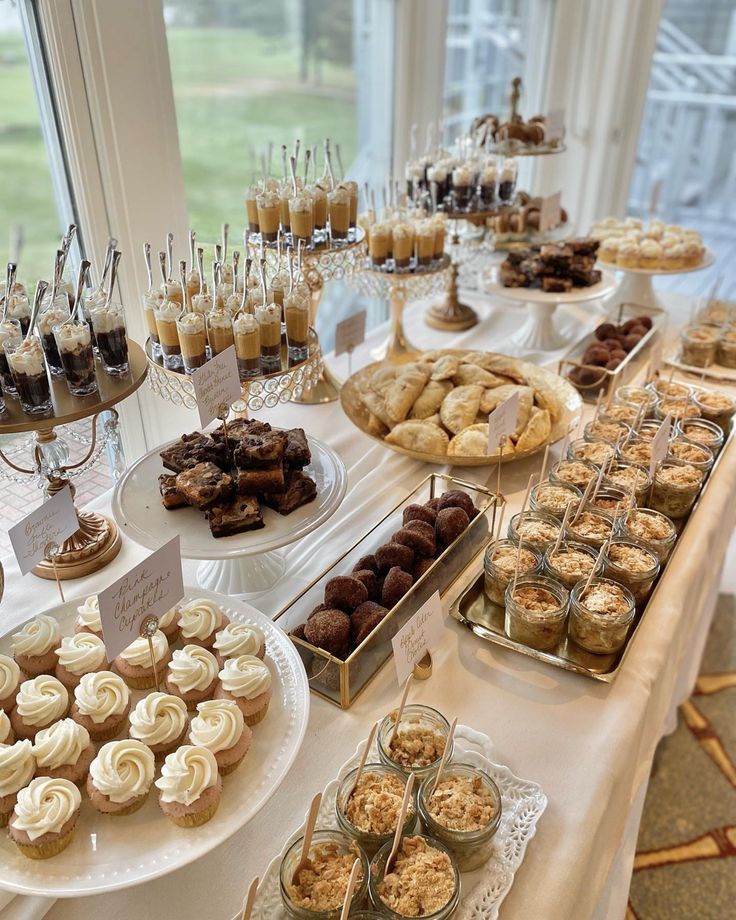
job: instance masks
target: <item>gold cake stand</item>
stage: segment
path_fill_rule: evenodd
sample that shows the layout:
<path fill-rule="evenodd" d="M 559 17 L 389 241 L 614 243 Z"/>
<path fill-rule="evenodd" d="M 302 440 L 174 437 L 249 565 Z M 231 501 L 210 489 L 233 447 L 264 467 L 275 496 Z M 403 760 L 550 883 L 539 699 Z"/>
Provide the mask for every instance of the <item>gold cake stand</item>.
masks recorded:
<path fill-rule="evenodd" d="M 33 417 L 23 412 L 17 399 L 7 395 L 5 412 L 0 419 L 0 435 L 33 432 L 33 468 L 18 465 L 0 450 L 0 459 L 12 470 L 23 475 L 39 476 L 46 479 L 45 492 L 49 497 L 68 486 L 73 498 L 76 490 L 69 477 L 72 472 L 82 470 L 99 446 L 98 420 L 103 412 L 110 410 L 114 418 L 106 423 L 106 434 L 117 428 L 117 413 L 113 407 L 135 392 L 145 381 L 148 371 L 146 356 L 141 346 L 129 340 L 129 373 L 114 378 L 106 374 L 99 360 L 95 358 L 98 392 L 85 397 L 71 396 L 64 378 L 51 378 L 52 413 L 42 417 Z M 54 565 L 60 579 L 67 580 L 92 574 L 107 565 L 120 551 L 121 539 L 117 526 L 112 520 L 96 512 L 78 511 L 79 530 L 62 544 L 53 562 L 44 559 L 32 572 L 45 579 L 55 579 Z M 84 418 L 91 418 L 90 445 L 84 457 L 76 463 L 69 463 L 66 445 L 56 428 Z"/>

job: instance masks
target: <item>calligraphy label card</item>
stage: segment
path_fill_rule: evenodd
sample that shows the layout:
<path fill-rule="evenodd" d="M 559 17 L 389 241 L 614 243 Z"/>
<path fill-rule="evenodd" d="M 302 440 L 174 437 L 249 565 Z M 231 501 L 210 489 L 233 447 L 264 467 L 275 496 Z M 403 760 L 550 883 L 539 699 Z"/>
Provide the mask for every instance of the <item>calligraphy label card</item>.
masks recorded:
<path fill-rule="evenodd" d="M 46 556 L 46 547 L 51 543 L 60 545 L 79 530 L 79 524 L 70 489 L 66 486 L 11 528 L 8 532 L 12 547 L 22 574 L 26 574 Z"/>
<path fill-rule="evenodd" d="M 366 318 L 366 310 L 361 310 L 337 324 L 335 332 L 335 356 L 337 357 L 353 350 L 361 344 L 362 344 L 365 338 Z"/>
<path fill-rule="evenodd" d="M 519 392 L 515 391 L 490 414 L 488 420 L 488 452 L 490 456 L 497 452 L 501 443 L 515 431 L 517 425 L 519 405 Z"/>
<path fill-rule="evenodd" d="M 398 683 L 402 686 L 417 664 L 427 652 L 431 653 L 442 641 L 446 627 L 438 590 L 424 603 L 392 640 Z"/>
<path fill-rule="evenodd" d="M 221 408 L 224 404 L 229 408 L 235 401 L 242 398 L 242 392 L 234 346 L 230 346 L 201 367 L 194 370 L 191 376 L 197 402 L 201 425 L 204 427 L 221 415 Z"/>

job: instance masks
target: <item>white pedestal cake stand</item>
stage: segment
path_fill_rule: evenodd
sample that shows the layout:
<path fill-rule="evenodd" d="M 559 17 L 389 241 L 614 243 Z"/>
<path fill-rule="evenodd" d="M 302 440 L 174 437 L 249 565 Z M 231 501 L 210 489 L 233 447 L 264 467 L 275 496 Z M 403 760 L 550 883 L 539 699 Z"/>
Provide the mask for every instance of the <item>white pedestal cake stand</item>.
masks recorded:
<path fill-rule="evenodd" d="M 709 267 L 715 263 L 716 257 L 712 251 L 706 250 L 703 260 L 700 264 L 683 268 L 669 269 L 626 268 L 610 263 L 599 262 L 599 266 L 622 273 L 622 279 L 616 291 L 615 303 L 632 303 L 646 307 L 653 307 L 659 309 L 667 309 L 658 297 L 653 286 L 653 277 L 686 274 L 700 271 Z"/>
<path fill-rule="evenodd" d="M 223 594 L 245 597 L 254 597 L 272 588 L 285 571 L 284 555 L 276 551 L 307 535 L 329 519 L 339 506 L 347 490 L 347 474 L 343 463 L 334 451 L 319 440 L 308 437 L 312 460 L 305 471 L 316 483 L 318 492 L 315 499 L 285 517 L 268 508 L 264 509 L 265 527 L 228 537 L 213 538 L 203 514 L 191 507 L 168 511 L 162 506 L 158 492 L 158 475 L 164 471 L 159 452 L 165 445 L 148 453 L 130 467 L 116 485 L 112 500 L 113 513 L 123 533 L 148 549 L 156 549 L 178 532 L 180 536 L 182 558 L 202 560 L 197 573 L 198 583 L 204 588 Z"/>

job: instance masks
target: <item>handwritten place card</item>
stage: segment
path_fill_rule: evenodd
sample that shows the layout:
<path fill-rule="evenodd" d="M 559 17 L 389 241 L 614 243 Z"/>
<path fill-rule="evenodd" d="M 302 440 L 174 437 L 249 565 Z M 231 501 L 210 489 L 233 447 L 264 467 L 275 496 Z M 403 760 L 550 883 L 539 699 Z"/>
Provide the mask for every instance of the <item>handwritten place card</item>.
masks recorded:
<path fill-rule="evenodd" d="M 45 558 L 45 550 L 49 543 L 61 544 L 79 530 L 79 523 L 70 490 L 65 487 L 7 531 L 22 575 L 26 574 Z"/>
<path fill-rule="evenodd" d="M 498 451 L 500 443 L 513 433 L 517 425 L 519 405 L 519 392 L 515 391 L 490 414 L 488 420 L 488 452 L 490 456 Z"/>
<path fill-rule="evenodd" d="M 224 403 L 228 408 L 237 400 L 243 398 L 234 346 L 230 346 L 192 373 L 191 378 L 195 390 L 201 426 L 205 426 L 220 416 L 221 407 Z"/>
<path fill-rule="evenodd" d="M 667 455 L 671 430 L 671 414 L 668 413 L 659 428 L 652 441 L 651 447 L 650 474 L 653 478 L 659 463 L 664 460 Z"/>
<path fill-rule="evenodd" d="M 365 338 L 366 318 L 366 310 L 361 310 L 337 324 L 335 332 L 335 356 L 337 357 L 344 353 L 350 352 L 363 343 Z"/>
<path fill-rule="evenodd" d="M 564 135 L 565 125 L 565 108 L 552 109 L 546 116 L 545 121 L 545 141 L 562 140 Z"/>
<path fill-rule="evenodd" d="M 416 665 L 427 652 L 432 652 L 441 642 L 445 631 L 444 616 L 438 590 L 425 602 L 408 622 L 397 633 L 392 640 L 394 658 L 399 686 L 403 686 Z"/>
<path fill-rule="evenodd" d="M 110 662 L 139 636 L 142 621 L 148 616 L 160 617 L 181 600 L 184 595 L 179 536 L 178 535 L 103 591 L 98 594 L 99 606 L 104 640 Z"/>
<path fill-rule="evenodd" d="M 561 191 L 554 194 L 543 198 L 540 206 L 539 227 L 540 234 L 555 228 L 561 223 Z"/>

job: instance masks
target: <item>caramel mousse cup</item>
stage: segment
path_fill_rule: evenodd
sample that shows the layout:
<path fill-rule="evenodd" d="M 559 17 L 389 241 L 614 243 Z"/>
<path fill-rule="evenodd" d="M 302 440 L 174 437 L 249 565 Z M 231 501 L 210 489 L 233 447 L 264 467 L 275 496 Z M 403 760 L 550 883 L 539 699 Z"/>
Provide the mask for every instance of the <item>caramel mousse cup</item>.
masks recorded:
<path fill-rule="evenodd" d="M 291 183 L 284 183 L 279 190 L 279 220 L 282 233 L 288 234 L 291 228 L 290 211 L 290 200 L 293 194 L 293 189 Z"/>
<path fill-rule="evenodd" d="M 255 316 L 249 313 L 240 313 L 233 322 L 234 341 L 240 379 L 244 380 L 259 376 L 261 372 L 260 353 L 260 334 L 258 321 Z"/>
<path fill-rule="evenodd" d="M 230 313 L 225 310 L 219 311 L 211 311 L 207 316 L 207 330 L 210 349 L 213 357 L 219 354 L 234 344 L 233 322 Z"/>
<path fill-rule="evenodd" d="M 184 312 L 177 321 L 177 327 L 184 369 L 187 374 L 191 374 L 193 370 L 203 366 L 207 359 L 207 338 L 205 317 L 201 314 L 194 312 Z"/>
<path fill-rule="evenodd" d="M 319 232 L 323 235 L 327 225 L 328 209 L 327 189 L 319 182 L 310 187 L 310 191 L 313 201 L 313 219 L 315 231 Z"/>
<path fill-rule="evenodd" d="M 314 205 L 311 195 L 305 190 L 291 197 L 288 201 L 288 206 L 292 238 L 296 246 L 300 240 L 307 246 L 312 246 L 314 226 Z"/>
<path fill-rule="evenodd" d="M 271 279 L 268 286 L 268 301 L 279 304 L 283 309 L 286 293 L 288 292 L 290 284 L 288 273 L 283 270 L 279 270 Z"/>
<path fill-rule="evenodd" d="M 193 268 L 189 272 L 186 278 L 186 306 L 191 309 L 192 305 L 192 300 L 200 291 L 200 280 L 198 271 Z"/>
<path fill-rule="evenodd" d="M 309 303 L 297 295 L 292 294 L 287 296 L 284 306 L 284 311 L 289 362 L 293 364 L 306 360 L 308 356 L 309 312 Z"/>
<path fill-rule="evenodd" d="M 161 302 L 160 292 L 152 289 L 143 294 L 142 298 L 144 317 L 149 337 L 151 341 L 153 354 L 155 358 L 161 357 L 161 348 L 156 320 L 156 309 L 160 306 Z"/>
<path fill-rule="evenodd" d="M 434 252 L 434 228 L 430 220 L 426 220 L 418 223 L 416 227 L 415 245 L 417 261 L 417 265 L 423 267 L 429 266 L 433 260 Z"/>
<path fill-rule="evenodd" d="M 368 241 L 368 247 L 372 265 L 376 267 L 381 267 L 385 266 L 390 254 L 392 233 L 391 229 L 386 223 L 375 223 L 371 229 Z"/>
<path fill-rule="evenodd" d="M 526 646 L 540 650 L 546 650 L 556 647 L 564 636 L 569 603 L 569 592 L 563 585 L 550 578 L 539 575 L 528 575 L 512 580 L 507 587 L 505 598 L 505 631 L 509 638 Z"/>
<path fill-rule="evenodd" d="M 260 233 L 260 228 L 259 217 L 257 203 L 257 198 L 261 190 L 258 185 L 253 184 L 246 190 L 245 201 L 246 212 L 249 231 L 252 233 Z"/>
<path fill-rule="evenodd" d="M 5 345 L 19 345 L 22 340 L 22 333 L 19 320 L 7 319 L 0 322 L 0 384 L 4 392 L 9 395 L 16 395 L 17 393 L 15 384 L 5 351 Z"/>
<path fill-rule="evenodd" d="M 174 301 L 163 301 L 155 311 L 155 317 L 159 340 L 163 356 L 164 366 L 168 369 L 177 371 L 183 368 L 180 340 L 177 325 L 177 321 L 181 313 L 181 305 Z"/>
<path fill-rule="evenodd" d="M 90 315 L 95 336 L 104 370 L 110 376 L 121 376 L 127 374 L 129 369 L 128 348 L 124 310 L 123 305 L 119 303 L 110 303 L 105 307 L 101 307 L 92 311 Z"/>
<path fill-rule="evenodd" d="M 64 371 L 53 330 L 54 326 L 62 323 L 69 318 L 69 306 L 67 297 L 65 295 L 56 298 L 54 305 L 50 305 L 46 310 L 39 314 L 37 321 L 37 326 L 49 371 L 52 377 L 60 377 L 64 375 Z"/>
<path fill-rule="evenodd" d="M 436 261 L 443 259 L 446 233 L 446 228 L 444 215 L 437 213 L 430 220 L 434 233 L 434 238 L 433 259 Z"/>
<path fill-rule="evenodd" d="M 162 301 L 173 301 L 183 307 L 184 303 L 184 295 L 181 283 L 175 280 L 165 282 L 161 286 Z"/>
<path fill-rule="evenodd" d="M 261 192 L 257 197 L 257 202 L 258 216 L 261 238 L 266 242 L 274 242 L 277 240 L 280 223 L 280 197 L 278 193 L 268 189 Z"/>
<path fill-rule="evenodd" d="M 260 344 L 261 368 L 266 374 L 281 370 L 281 310 L 280 305 L 271 303 L 258 305 L 255 310 L 255 315 L 259 326 Z"/>
<path fill-rule="evenodd" d="M 357 182 L 353 180 L 345 180 L 342 184 L 348 191 L 350 198 L 349 223 L 350 237 L 354 240 L 356 232 L 358 212 L 359 194 L 359 187 Z"/>
<path fill-rule="evenodd" d="M 569 635 L 578 646 L 593 654 L 606 655 L 615 653 L 623 647 L 636 612 L 636 601 L 630 590 L 617 582 L 606 578 L 594 578 L 586 589 L 586 582 L 579 582 L 573 590 L 570 597 Z"/>
<path fill-rule="evenodd" d="M 191 311 L 205 315 L 214 310 L 214 300 L 211 294 L 205 290 L 201 293 L 195 294 L 192 299 Z"/>
<path fill-rule="evenodd" d="M 333 242 L 343 243 L 347 241 L 350 227 L 350 194 L 348 189 L 341 184 L 328 194 L 328 204 L 330 227 L 330 234 Z"/>
<path fill-rule="evenodd" d="M 7 361 L 23 411 L 30 415 L 45 415 L 51 411 L 52 405 L 49 381 L 47 376 L 43 350 L 39 338 L 33 335 L 23 341 L 5 341 L 4 348 Z"/>
<path fill-rule="evenodd" d="M 84 321 L 58 323 L 53 330 L 70 393 L 75 396 L 87 396 L 97 390 L 94 356 L 90 326 Z"/>
<path fill-rule="evenodd" d="M 401 271 L 405 271 L 409 269 L 414 248 L 414 230 L 410 223 L 400 222 L 394 225 L 391 229 L 391 236 L 390 245 L 396 270 Z M 374 228 L 370 231 L 373 233 Z"/>

